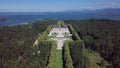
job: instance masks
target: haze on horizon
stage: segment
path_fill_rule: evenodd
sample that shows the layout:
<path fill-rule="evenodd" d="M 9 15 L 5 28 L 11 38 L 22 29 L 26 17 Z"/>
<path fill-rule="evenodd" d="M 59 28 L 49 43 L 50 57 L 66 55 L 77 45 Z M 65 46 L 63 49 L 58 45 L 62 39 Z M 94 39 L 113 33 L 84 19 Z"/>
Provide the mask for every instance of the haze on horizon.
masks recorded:
<path fill-rule="evenodd" d="M 55 12 L 59 11 L 74 10 L 80 10 L 89 9 L 93 10 L 105 8 L 120 8 L 120 0 L 0 0 L 0 12 Z"/>

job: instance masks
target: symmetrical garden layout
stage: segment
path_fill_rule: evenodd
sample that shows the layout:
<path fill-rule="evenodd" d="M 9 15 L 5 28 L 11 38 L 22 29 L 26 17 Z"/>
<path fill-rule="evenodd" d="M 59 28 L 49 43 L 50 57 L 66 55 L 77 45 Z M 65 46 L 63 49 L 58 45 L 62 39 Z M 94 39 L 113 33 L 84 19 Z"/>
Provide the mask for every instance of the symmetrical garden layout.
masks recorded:
<path fill-rule="evenodd" d="M 65 26 L 60 26 L 54 25 L 51 30 L 48 36 L 51 36 L 51 40 L 56 40 L 57 42 L 57 49 L 62 49 L 63 45 L 65 40 L 70 40 L 70 36 L 72 36 L 72 35 L 69 30 L 68 26 L 64 25 Z"/>
<path fill-rule="evenodd" d="M 119 31 L 120 29 L 118 28 L 120 24 L 114 21 L 104 20 L 78 20 L 65 20 L 65 22 L 61 20 L 42 20 L 35 23 L 32 23 L 25 25 L 8 26 L 0 28 L 0 68 L 120 68 L 119 65 L 119 50 L 118 52 L 119 44 Z M 115 26 L 113 29 L 113 25 Z M 114 32 L 115 29 L 115 34 Z"/>
<path fill-rule="evenodd" d="M 35 45 L 43 47 L 41 48 L 38 49 L 38 53 L 42 53 L 41 52 L 42 49 L 46 44 L 49 48 L 50 46 L 48 53 L 50 53 L 45 55 L 48 57 L 46 65 L 46 68 L 89 68 L 87 67 L 91 68 L 95 67 L 96 68 L 100 68 L 100 66 L 95 63 L 100 63 L 102 59 L 98 56 L 100 55 L 94 52 L 89 52 L 85 47 L 84 41 L 82 40 L 74 28 L 71 24 L 67 24 L 63 22 L 65 21 L 59 20 L 56 26 L 56 24 L 52 25 L 54 24 L 49 25 L 45 31 L 40 34 L 38 38 L 35 42 L 34 45 Z M 100 59 L 96 61 L 92 61 L 93 59 L 96 60 L 96 58 L 98 58 Z M 41 46 L 42 45 L 43 45 L 43 46 Z M 93 63 L 90 63 L 91 62 Z M 105 63 L 106 65 L 106 62 Z"/>

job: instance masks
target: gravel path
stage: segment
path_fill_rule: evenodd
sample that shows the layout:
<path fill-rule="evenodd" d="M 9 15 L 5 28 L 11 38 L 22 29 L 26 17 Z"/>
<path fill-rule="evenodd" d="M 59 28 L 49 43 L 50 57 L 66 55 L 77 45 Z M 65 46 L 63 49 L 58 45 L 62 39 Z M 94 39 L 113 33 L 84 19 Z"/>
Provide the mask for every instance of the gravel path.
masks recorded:
<path fill-rule="evenodd" d="M 69 38 L 65 38 L 64 36 L 64 38 L 60 38 L 56 37 L 57 38 L 53 38 L 50 40 L 56 40 L 57 42 L 57 50 L 62 50 L 63 44 L 64 46 L 64 41 L 67 40 L 71 40 Z"/>

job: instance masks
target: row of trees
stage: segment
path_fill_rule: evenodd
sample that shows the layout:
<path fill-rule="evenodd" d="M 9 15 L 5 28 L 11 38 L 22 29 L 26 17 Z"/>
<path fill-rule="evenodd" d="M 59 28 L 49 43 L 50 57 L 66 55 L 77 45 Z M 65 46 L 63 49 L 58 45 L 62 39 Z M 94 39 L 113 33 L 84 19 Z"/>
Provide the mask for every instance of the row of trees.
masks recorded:
<path fill-rule="evenodd" d="M 39 41 L 43 41 L 47 40 L 48 36 L 49 33 L 52 28 L 52 25 L 49 25 L 46 30 L 41 33 L 39 37 L 40 37 Z"/>
<path fill-rule="evenodd" d="M 113 68 L 120 68 L 120 55 L 119 50 L 120 52 L 120 45 L 119 47 L 120 41 L 120 21 L 116 21 L 105 19 L 91 19 L 87 20 L 72 20 L 64 21 L 73 25 L 74 25 L 74 26 L 78 33 L 84 41 L 87 49 L 97 51 L 105 60 L 109 61 L 110 65 L 111 64 L 113 65 L 109 67 L 110 68 L 110 67 Z"/>
<path fill-rule="evenodd" d="M 57 23 L 57 26 L 62 27 L 60 26 L 65 26 L 65 25 L 63 20 L 59 20 Z"/>
<path fill-rule="evenodd" d="M 57 48 L 56 41 L 49 41 L 51 45 L 51 51 L 50 49 L 49 57 L 48 61 L 47 68 L 55 68 L 56 60 L 56 55 L 57 49 L 56 51 Z"/>
<path fill-rule="evenodd" d="M 43 66 L 40 67 L 45 68 L 54 68 L 55 66 L 56 59 L 55 61 L 56 55 L 56 50 L 57 46 L 55 41 L 48 41 L 48 35 L 52 27 L 52 24 L 49 24 L 46 29 L 47 30 L 45 30 L 41 33 L 38 35 L 39 44 L 38 47 L 38 51 L 41 55 L 39 56 L 42 56 L 38 58 L 41 58 L 38 60 L 42 63 L 38 63 Z M 48 46 L 47 48 L 43 48 L 43 45 L 45 47 L 45 45 Z M 40 51 L 43 50 L 42 52 Z M 35 47 L 37 47 L 36 45 Z M 43 61 L 40 61 L 41 60 Z"/>
<path fill-rule="evenodd" d="M 69 48 L 70 53 L 73 63 L 72 61 L 74 68 L 86 68 L 86 66 L 88 58 L 87 58 L 85 54 L 84 56 L 84 49 L 85 45 L 84 42 L 83 42 L 74 28 L 70 23 L 69 26 L 68 24 L 71 34 L 72 32 L 72 37 L 74 41 L 70 42 L 67 44 Z"/>
<path fill-rule="evenodd" d="M 72 60 L 70 51 L 69 44 L 70 41 L 65 41 L 63 49 L 63 63 L 64 61 L 63 65 L 64 63 L 64 68 L 74 68 Z"/>
<path fill-rule="evenodd" d="M 79 40 L 81 40 L 78 34 L 75 30 L 73 26 L 71 24 L 67 25 L 69 26 L 70 31 L 72 34 L 72 38 L 74 41 Z"/>
<path fill-rule="evenodd" d="M 70 42 L 69 45 L 71 55 L 73 63 L 74 68 L 89 68 L 85 65 L 88 63 L 88 58 L 87 58 L 85 54 L 84 56 L 84 42 L 82 41 L 73 41 L 75 42 Z"/>
<path fill-rule="evenodd" d="M 47 40 L 48 36 L 48 35 L 52 27 L 52 25 L 54 23 L 48 24 L 46 29 L 37 36 L 38 38 L 37 39 L 39 43 L 38 42 L 38 46 L 33 46 L 38 48 L 38 52 L 36 53 L 40 53 L 39 58 L 37 62 L 39 62 L 40 68 L 54 68 L 55 66 L 56 50 L 57 46 L 55 42 L 56 41 L 47 41 L 48 39 Z M 45 21 L 45 20 L 44 19 L 44 21 Z M 38 68 L 39 68 L 39 67 L 38 66 Z"/>

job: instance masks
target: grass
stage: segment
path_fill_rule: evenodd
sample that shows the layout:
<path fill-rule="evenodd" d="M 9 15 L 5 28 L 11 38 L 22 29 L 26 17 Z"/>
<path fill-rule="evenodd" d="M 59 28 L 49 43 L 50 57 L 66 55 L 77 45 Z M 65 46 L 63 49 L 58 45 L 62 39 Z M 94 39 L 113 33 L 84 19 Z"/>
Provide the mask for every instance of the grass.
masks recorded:
<path fill-rule="evenodd" d="M 47 40 L 49 40 L 50 39 L 55 37 L 53 36 L 47 36 Z"/>
<path fill-rule="evenodd" d="M 57 50 L 56 57 L 56 67 L 54 68 L 63 68 L 63 64 L 62 57 L 62 50 Z"/>
<path fill-rule="evenodd" d="M 90 51 L 90 53 L 86 48 L 85 52 L 86 56 L 87 56 L 89 61 L 88 66 L 90 68 L 101 68 L 100 63 L 101 65 L 101 61 L 104 61 L 104 65 L 106 65 L 102 68 L 108 68 L 105 66 L 109 66 L 110 64 L 101 57 L 100 54 L 94 51 Z"/>

